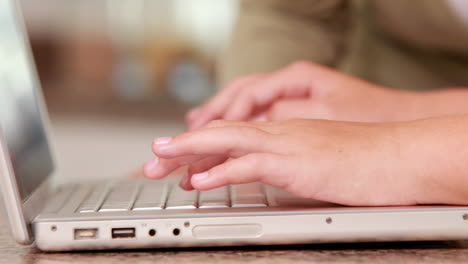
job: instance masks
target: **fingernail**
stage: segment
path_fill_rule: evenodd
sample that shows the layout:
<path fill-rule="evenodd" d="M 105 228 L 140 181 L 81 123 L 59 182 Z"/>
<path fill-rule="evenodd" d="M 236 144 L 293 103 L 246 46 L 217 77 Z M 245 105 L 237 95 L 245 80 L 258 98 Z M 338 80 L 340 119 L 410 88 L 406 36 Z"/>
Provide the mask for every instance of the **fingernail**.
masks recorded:
<path fill-rule="evenodd" d="M 208 172 L 202 172 L 204 173 L 195 174 L 192 176 L 192 180 L 197 181 L 203 181 L 209 177 L 209 176 Z"/>
<path fill-rule="evenodd" d="M 157 138 L 154 142 L 154 144 L 159 145 L 165 145 L 171 142 L 172 141 L 172 137 L 160 137 L 162 138 Z"/>

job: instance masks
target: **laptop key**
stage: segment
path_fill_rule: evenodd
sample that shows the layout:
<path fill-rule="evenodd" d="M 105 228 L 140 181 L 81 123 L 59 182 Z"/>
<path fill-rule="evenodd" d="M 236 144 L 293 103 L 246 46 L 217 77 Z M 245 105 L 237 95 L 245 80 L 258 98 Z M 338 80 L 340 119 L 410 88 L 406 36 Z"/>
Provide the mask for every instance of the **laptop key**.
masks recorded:
<path fill-rule="evenodd" d="M 216 189 L 207 191 L 200 192 L 199 197 L 199 208 L 226 208 L 230 206 L 229 196 L 229 192 L 228 187 L 224 187 Z"/>
<path fill-rule="evenodd" d="M 259 197 L 251 196 L 253 197 L 234 198 L 232 201 L 232 207 L 236 208 L 243 207 L 266 207 L 267 205 L 267 203 L 265 197 L 263 197 L 257 196 Z"/>
<path fill-rule="evenodd" d="M 132 206 L 135 200 L 138 193 L 139 187 L 136 182 L 124 182 L 119 184 L 112 188 L 101 207 L 100 206 L 99 212 L 106 212 L 125 211 L 129 210 Z"/>
<path fill-rule="evenodd" d="M 198 201 L 198 191 L 186 191 L 180 188 L 178 185 L 174 184 L 168 198 L 166 205 L 166 209 L 193 209 L 197 208 L 198 204 L 197 199 Z"/>
<path fill-rule="evenodd" d="M 231 186 L 232 190 L 232 194 L 236 196 L 253 196 L 251 195 L 258 196 L 264 196 L 263 186 L 261 184 L 257 183 L 249 183 L 247 184 L 233 185 Z"/>
<path fill-rule="evenodd" d="M 61 208 L 63 208 L 70 198 L 73 197 L 78 190 L 78 188 L 75 188 L 71 185 L 67 185 L 60 187 L 60 188 L 56 194 L 54 194 L 53 199 L 50 199 L 47 204 L 45 208 L 43 209 L 41 213 L 48 214 L 48 213 L 53 214 L 57 213 L 59 212 Z"/>
<path fill-rule="evenodd" d="M 268 206 L 262 185 L 256 183 L 247 184 L 237 185 L 231 186 L 231 207 L 263 207 Z"/>
<path fill-rule="evenodd" d="M 104 185 L 100 185 L 95 188 L 91 190 L 89 195 L 80 206 L 77 211 L 80 213 L 91 213 L 96 212 L 98 211 L 100 206 L 104 200 L 111 187 L 111 184 L 102 184 Z"/>
<path fill-rule="evenodd" d="M 148 210 L 160 210 L 164 208 L 167 196 L 168 190 L 168 185 L 166 182 L 156 181 L 146 181 L 142 182 L 142 186 L 143 185 L 138 197 L 133 206 L 133 210 L 139 211 Z"/>

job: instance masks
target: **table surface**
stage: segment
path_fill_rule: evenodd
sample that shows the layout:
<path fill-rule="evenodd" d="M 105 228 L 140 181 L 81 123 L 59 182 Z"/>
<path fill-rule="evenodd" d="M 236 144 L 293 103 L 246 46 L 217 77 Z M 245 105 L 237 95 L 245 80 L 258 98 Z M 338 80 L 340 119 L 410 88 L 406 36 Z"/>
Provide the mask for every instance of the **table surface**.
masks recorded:
<path fill-rule="evenodd" d="M 102 264 L 111 263 L 115 264 L 132 262 L 139 263 L 239 263 L 347 263 L 453 263 L 468 262 L 468 242 L 423 242 L 338 244 L 227 248 L 154 250 L 91 252 L 63 253 L 42 253 L 33 246 L 26 247 L 17 245 L 11 238 L 3 206 L 0 200 L 0 263 L 14 264 L 19 263 L 48 263 L 57 264 L 65 263 Z M 65 118 L 53 117 L 53 134 L 58 154 L 61 182 L 85 178 L 87 174 L 93 177 L 111 177 L 121 172 L 130 171 L 152 155 L 148 146 L 154 136 L 165 136 L 174 134 L 183 129 L 180 122 L 164 120 L 157 120 L 153 122 L 139 121 L 133 118 L 127 121 L 116 119 Z M 81 163 L 77 171 L 76 159 Z M 126 152 L 119 151 L 124 148 Z"/>

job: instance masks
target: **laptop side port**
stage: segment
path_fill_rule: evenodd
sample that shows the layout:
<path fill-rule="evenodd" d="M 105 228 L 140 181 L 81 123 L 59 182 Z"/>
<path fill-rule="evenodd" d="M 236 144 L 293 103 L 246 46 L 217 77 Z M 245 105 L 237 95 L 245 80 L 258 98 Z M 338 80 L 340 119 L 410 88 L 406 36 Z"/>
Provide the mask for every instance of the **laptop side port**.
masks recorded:
<path fill-rule="evenodd" d="M 74 229 L 74 239 L 77 240 L 96 239 L 98 238 L 98 229 L 96 228 L 88 228 L 84 229 Z"/>
<path fill-rule="evenodd" d="M 112 236 L 112 239 L 127 238 L 135 238 L 136 234 L 135 228 L 112 228 L 111 232 Z"/>

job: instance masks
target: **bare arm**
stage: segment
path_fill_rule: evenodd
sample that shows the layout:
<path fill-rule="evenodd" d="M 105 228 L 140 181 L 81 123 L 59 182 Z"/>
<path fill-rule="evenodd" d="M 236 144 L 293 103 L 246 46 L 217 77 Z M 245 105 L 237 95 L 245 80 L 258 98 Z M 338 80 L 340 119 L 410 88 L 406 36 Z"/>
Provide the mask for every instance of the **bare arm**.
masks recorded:
<path fill-rule="evenodd" d="M 415 177 L 417 180 L 416 185 L 413 191 L 418 203 L 423 204 L 445 203 L 446 204 L 468 204 L 468 115 L 461 115 L 457 116 L 450 116 L 403 123 L 398 130 L 396 145 L 398 150 L 395 162 L 396 166 L 402 171 L 406 171 L 405 177 Z"/>
<path fill-rule="evenodd" d="M 267 120 L 274 121 L 285 120 L 294 118 L 339 120 L 346 121 L 373 122 L 389 122 L 413 120 L 439 116 L 468 113 L 468 88 L 452 88 L 430 91 L 403 91 L 377 85 L 317 64 L 305 62 L 297 62 L 281 70 L 266 74 L 249 75 L 238 79 L 227 86 L 204 104 L 187 115 L 187 121 L 189 129 L 196 129 L 215 119 L 242 120 L 251 120 L 263 115 Z"/>

